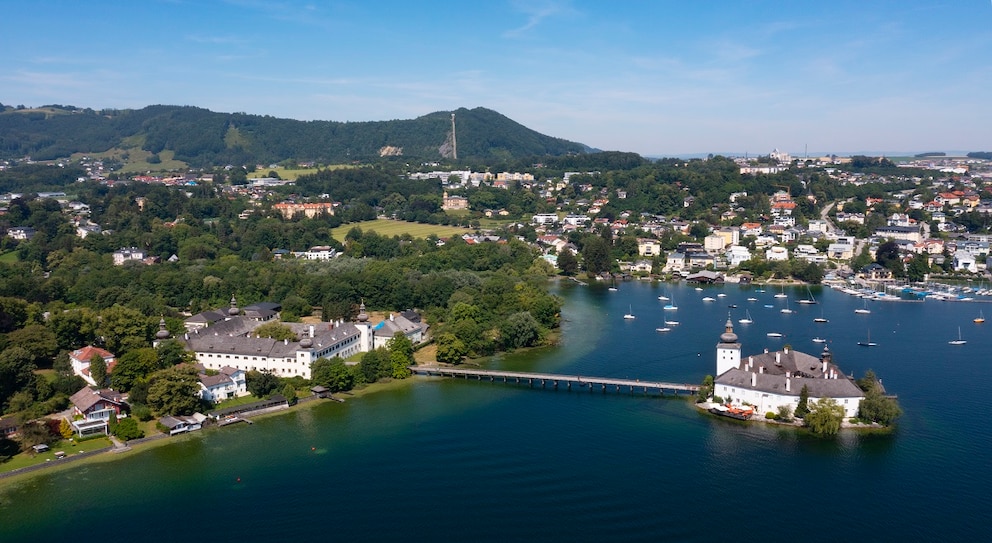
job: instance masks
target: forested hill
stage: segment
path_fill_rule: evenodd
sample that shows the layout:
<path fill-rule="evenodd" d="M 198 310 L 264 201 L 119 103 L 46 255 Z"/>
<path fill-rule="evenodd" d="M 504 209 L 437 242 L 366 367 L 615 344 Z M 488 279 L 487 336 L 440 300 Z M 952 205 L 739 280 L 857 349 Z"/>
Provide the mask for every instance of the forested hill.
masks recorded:
<path fill-rule="evenodd" d="M 383 155 L 428 160 L 451 158 L 451 112 L 435 112 L 415 119 L 368 122 L 303 121 L 239 113 L 219 113 L 196 107 L 155 105 L 136 110 L 95 110 L 56 105 L 32 109 L 11 108 L 0 105 L 0 158 L 21 158 L 29 155 L 33 160 L 49 160 L 68 157 L 74 153 L 141 150 L 157 154 L 166 151 L 174 151 L 174 158 L 194 167 L 231 164 L 266 164 L 288 160 L 335 163 L 376 158 Z M 464 160 L 510 160 L 530 156 L 557 156 L 590 151 L 586 145 L 540 134 L 494 111 L 481 108 L 455 110 L 458 159 Z"/>

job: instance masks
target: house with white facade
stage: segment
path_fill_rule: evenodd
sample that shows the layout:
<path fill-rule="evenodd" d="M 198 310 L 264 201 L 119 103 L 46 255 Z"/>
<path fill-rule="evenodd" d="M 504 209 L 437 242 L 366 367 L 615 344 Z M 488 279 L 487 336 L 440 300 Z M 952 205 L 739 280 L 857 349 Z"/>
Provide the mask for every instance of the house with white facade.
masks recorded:
<path fill-rule="evenodd" d="M 217 370 L 208 370 L 201 365 L 197 364 L 200 389 L 198 396 L 202 399 L 215 403 L 249 394 L 246 387 L 246 371 L 229 366 L 225 366 Z"/>
<path fill-rule="evenodd" d="M 129 261 L 143 261 L 147 256 L 146 252 L 136 247 L 131 247 L 129 248 L 122 248 L 116 251 L 112 254 L 113 264 L 119 266 Z"/>
<path fill-rule="evenodd" d="M 742 346 L 733 330 L 733 326 L 729 318 L 716 349 L 716 377 L 714 381 L 714 395 L 723 399 L 728 405 L 752 405 L 756 413 L 777 412 L 781 406 L 787 406 L 793 413 L 799 402 L 799 397 L 803 387 L 807 387 L 808 401 L 812 404 L 822 398 L 831 398 L 844 408 L 845 417 L 856 417 L 864 394 L 851 377 L 846 376 L 833 362 L 830 350 L 826 346 L 819 357 L 793 350 L 787 347 L 771 353 L 766 349 L 763 353 L 742 357 Z"/>
<path fill-rule="evenodd" d="M 93 358 L 100 356 L 104 361 L 106 365 L 106 373 L 109 377 L 117 363 L 116 355 L 104 349 L 93 346 L 87 346 L 80 349 L 75 350 L 69 353 L 69 359 L 72 370 L 74 374 L 80 377 L 91 386 L 98 386 L 90 373 L 90 365 Z"/>

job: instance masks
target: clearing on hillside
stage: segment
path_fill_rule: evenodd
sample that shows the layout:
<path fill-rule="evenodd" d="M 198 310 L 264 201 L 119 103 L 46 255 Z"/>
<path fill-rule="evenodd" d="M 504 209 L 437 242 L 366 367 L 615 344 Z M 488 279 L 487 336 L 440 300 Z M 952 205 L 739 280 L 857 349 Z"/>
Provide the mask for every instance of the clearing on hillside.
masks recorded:
<path fill-rule="evenodd" d="M 439 225 L 426 224 L 386 219 L 376 219 L 378 220 L 350 223 L 334 228 L 331 232 L 333 238 L 340 242 L 344 242 L 345 237 L 352 228 L 358 227 L 367 232 L 373 231 L 382 236 L 391 237 L 406 234 L 416 238 L 425 238 L 432 234 L 442 238 L 473 232 L 467 228 Z"/>

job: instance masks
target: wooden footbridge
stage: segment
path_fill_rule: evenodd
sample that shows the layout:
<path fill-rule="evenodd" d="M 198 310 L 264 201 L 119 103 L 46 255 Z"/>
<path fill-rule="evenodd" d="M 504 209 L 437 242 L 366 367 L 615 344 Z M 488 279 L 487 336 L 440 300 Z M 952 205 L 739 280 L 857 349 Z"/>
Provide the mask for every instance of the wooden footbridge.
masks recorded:
<path fill-rule="evenodd" d="M 591 391 L 628 391 L 632 394 L 636 391 L 665 393 L 670 392 L 677 395 L 681 392 L 694 393 L 700 389 L 699 385 L 653 381 L 545 373 L 519 372 L 434 366 L 410 366 L 412 373 L 422 375 L 494 381 L 506 383 L 527 383 L 530 387 L 540 383 L 542 388 L 552 387 L 556 389 L 563 387 L 569 390 L 573 388 L 587 388 Z"/>

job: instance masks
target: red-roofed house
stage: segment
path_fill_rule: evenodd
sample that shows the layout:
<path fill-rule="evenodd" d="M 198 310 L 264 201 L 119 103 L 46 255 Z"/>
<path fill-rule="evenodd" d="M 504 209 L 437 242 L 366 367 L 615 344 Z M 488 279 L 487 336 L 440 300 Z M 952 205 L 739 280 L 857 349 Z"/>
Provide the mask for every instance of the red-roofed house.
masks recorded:
<path fill-rule="evenodd" d="M 105 361 L 107 368 L 107 375 L 111 374 L 113 369 L 117 362 L 115 355 L 104 349 L 92 346 L 87 346 L 83 348 L 73 351 L 69 355 L 70 361 L 72 368 L 74 374 L 80 376 L 88 383 L 93 386 L 98 386 L 90 374 L 90 363 L 93 357 L 98 355 Z"/>
<path fill-rule="evenodd" d="M 83 419 L 72 421 L 72 425 L 80 437 L 102 433 L 106 434 L 108 430 L 108 422 L 112 413 L 117 416 L 121 415 L 125 402 L 121 393 L 108 389 L 95 390 L 89 387 L 85 387 L 70 397 L 74 415 L 81 415 Z"/>

